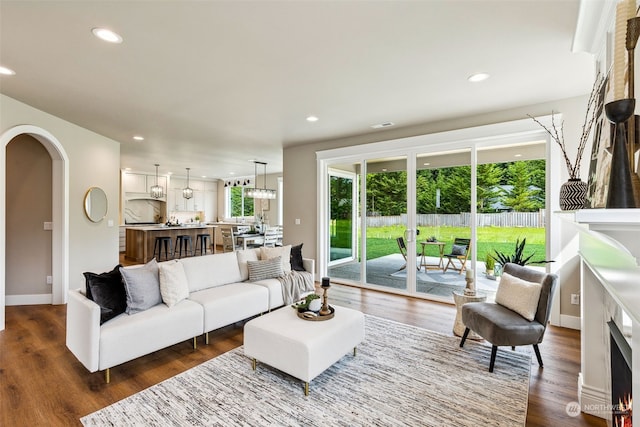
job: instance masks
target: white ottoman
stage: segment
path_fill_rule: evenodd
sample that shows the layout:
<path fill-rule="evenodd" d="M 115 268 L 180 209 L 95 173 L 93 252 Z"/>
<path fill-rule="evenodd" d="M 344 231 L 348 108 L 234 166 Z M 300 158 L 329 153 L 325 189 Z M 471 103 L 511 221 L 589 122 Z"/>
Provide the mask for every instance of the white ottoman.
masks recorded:
<path fill-rule="evenodd" d="M 325 321 L 311 321 L 300 319 L 295 310 L 287 306 L 251 320 L 244 325 L 244 353 L 253 360 L 253 370 L 257 361 L 265 363 L 305 382 L 305 395 L 309 395 L 309 382 L 353 349 L 355 357 L 356 346 L 364 340 L 364 316 L 361 312 L 344 307 L 334 306 L 335 314 L 333 318 Z"/>

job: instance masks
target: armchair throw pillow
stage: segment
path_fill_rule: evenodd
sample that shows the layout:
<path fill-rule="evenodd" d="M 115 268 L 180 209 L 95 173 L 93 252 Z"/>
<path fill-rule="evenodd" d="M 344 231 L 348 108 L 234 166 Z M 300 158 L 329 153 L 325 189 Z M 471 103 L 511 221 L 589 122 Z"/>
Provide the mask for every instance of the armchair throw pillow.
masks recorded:
<path fill-rule="evenodd" d="M 541 283 L 530 282 L 508 274 L 503 272 L 495 298 L 495 302 L 514 311 L 531 322 L 534 319 L 537 309 L 541 291 Z"/>

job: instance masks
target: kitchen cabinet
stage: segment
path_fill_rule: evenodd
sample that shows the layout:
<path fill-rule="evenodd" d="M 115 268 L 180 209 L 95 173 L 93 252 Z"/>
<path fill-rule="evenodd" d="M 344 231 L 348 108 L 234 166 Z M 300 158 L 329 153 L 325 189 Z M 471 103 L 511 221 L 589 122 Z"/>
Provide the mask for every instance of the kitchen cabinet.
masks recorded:
<path fill-rule="evenodd" d="M 156 182 L 156 176 L 146 174 L 125 172 L 122 176 L 122 189 L 124 193 L 132 193 L 145 194 L 150 193 L 150 189 Z M 166 176 L 158 176 L 158 185 L 162 186 L 166 194 L 167 188 L 167 180 Z"/>

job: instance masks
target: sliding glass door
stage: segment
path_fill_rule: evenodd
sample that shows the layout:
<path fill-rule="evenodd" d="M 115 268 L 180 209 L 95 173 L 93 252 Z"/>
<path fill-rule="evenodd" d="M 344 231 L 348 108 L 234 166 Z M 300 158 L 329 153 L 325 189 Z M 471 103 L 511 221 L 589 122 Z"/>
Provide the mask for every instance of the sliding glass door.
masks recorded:
<path fill-rule="evenodd" d="M 320 272 L 339 282 L 444 301 L 452 301 L 452 292 L 465 289 L 467 271 L 475 277 L 475 286 L 492 300 L 499 281 L 499 254 L 510 256 L 517 250 L 516 245 L 526 239 L 525 255 L 533 255 L 528 261 L 544 261 L 547 250 L 545 243 L 546 206 L 548 173 L 545 163 L 548 141 L 527 133 L 518 137 L 469 139 L 448 144 L 389 147 L 369 155 L 351 150 L 349 154 L 338 159 L 321 159 L 319 164 L 327 186 L 321 190 L 321 213 L 327 217 L 320 229 L 319 239 L 324 250 L 320 262 Z"/>

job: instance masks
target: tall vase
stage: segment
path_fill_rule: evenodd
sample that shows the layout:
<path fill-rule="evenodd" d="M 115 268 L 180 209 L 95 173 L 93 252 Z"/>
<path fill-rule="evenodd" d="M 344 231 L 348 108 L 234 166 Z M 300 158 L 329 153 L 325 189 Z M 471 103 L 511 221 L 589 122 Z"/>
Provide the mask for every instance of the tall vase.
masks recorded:
<path fill-rule="evenodd" d="M 587 183 L 586 183 L 580 179 L 570 179 L 562 185 L 560 189 L 559 202 L 561 210 L 575 210 L 584 208 L 586 199 L 587 189 Z"/>
<path fill-rule="evenodd" d="M 606 207 L 609 208 L 636 208 L 633 191 L 631 172 L 629 162 L 627 146 L 627 138 L 624 124 L 633 114 L 635 107 L 635 99 L 621 99 L 609 103 L 605 105 L 605 112 L 608 120 L 615 124 L 615 136 L 612 156 Z"/>

